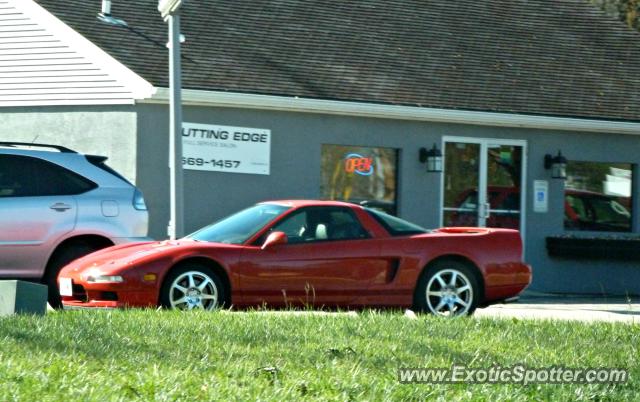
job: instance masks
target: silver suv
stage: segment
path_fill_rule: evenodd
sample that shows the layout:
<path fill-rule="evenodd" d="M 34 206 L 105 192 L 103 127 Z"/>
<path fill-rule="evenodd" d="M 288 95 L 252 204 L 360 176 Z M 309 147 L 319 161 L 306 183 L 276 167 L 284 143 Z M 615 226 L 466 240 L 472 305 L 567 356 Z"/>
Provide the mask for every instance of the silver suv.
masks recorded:
<path fill-rule="evenodd" d="M 106 157 L 83 155 L 61 146 L 7 142 L 0 142 L 0 278 L 20 278 L 40 280 L 49 286 L 49 303 L 55 307 L 60 307 L 60 298 L 56 284 L 56 278 L 60 269 L 71 261 L 96 250 L 121 243 L 147 240 L 148 212 L 141 192 L 124 178 L 105 164 Z"/>

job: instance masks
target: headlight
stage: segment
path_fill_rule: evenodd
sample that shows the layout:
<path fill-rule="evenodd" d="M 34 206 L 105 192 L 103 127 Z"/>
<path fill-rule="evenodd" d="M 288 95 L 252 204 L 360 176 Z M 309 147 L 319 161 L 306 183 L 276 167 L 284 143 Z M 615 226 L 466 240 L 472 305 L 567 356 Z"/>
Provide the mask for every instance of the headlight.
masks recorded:
<path fill-rule="evenodd" d="M 90 275 L 86 277 L 86 281 L 90 283 L 119 283 L 123 282 L 123 280 L 122 276 L 104 275 Z"/>

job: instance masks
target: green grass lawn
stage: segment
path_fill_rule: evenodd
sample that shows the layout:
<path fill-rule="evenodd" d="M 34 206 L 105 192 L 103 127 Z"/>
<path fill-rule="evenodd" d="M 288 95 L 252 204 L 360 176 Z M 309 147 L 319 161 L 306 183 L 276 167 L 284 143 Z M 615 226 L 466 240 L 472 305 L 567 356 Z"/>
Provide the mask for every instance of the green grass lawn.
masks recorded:
<path fill-rule="evenodd" d="M 278 400 L 488 400 L 637 400 L 640 393 L 639 367 L 640 326 L 627 324 L 517 321 L 468 318 L 449 320 L 425 316 L 411 321 L 398 312 L 379 313 L 365 311 L 356 316 L 218 312 L 214 313 L 189 313 L 138 310 L 109 312 L 103 311 L 59 312 L 40 317 L 0 317 L 0 401 L 123 400 Z M 630 382 L 620 385 L 476 384 L 402 384 L 398 382 L 398 367 L 449 367 L 453 364 L 482 368 L 523 364 L 532 367 L 562 366 L 571 367 L 620 367 L 630 369 Z"/>

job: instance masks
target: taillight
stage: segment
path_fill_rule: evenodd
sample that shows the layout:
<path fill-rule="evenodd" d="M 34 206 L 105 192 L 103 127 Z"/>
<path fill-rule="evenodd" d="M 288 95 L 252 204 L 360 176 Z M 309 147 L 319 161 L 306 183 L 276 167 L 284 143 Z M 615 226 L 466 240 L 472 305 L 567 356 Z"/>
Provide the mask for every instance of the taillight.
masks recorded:
<path fill-rule="evenodd" d="M 141 210 L 146 211 L 147 209 L 142 192 L 138 189 L 136 187 L 134 194 L 133 201 L 133 205 L 136 210 Z"/>

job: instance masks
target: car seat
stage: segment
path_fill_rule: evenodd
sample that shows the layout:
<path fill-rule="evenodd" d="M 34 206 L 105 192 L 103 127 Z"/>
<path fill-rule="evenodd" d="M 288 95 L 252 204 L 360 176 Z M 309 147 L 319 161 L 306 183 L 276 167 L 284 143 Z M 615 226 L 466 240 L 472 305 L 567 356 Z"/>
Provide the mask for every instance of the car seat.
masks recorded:
<path fill-rule="evenodd" d="M 324 240 L 328 239 L 328 234 L 327 225 L 323 224 L 324 223 L 320 223 L 316 225 L 315 234 L 315 239 L 318 240 Z"/>

